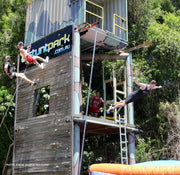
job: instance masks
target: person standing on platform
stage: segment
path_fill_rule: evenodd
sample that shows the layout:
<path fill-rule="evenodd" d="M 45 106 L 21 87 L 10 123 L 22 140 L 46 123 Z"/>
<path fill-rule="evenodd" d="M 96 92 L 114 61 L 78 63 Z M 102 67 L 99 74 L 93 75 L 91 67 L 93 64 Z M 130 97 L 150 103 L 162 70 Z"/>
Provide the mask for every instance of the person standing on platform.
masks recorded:
<path fill-rule="evenodd" d="M 133 79 L 135 83 L 139 86 L 141 87 L 138 90 L 134 91 L 128 95 L 125 99 L 126 100 L 119 101 L 121 102 L 114 104 L 116 105 L 111 105 L 107 111 L 107 114 L 111 113 L 110 112 L 115 110 L 116 108 L 123 107 L 129 103 L 136 101 L 136 100 L 145 95 L 149 93 L 151 90 L 156 89 L 162 88 L 162 86 L 156 86 L 156 81 L 154 80 L 151 81 L 149 85 L 147 84 L 142 83 L 138 82 L 136 78 L 134 77 Z"/>
<path fill-rule="evenodd" d="M 44 67 L 43 63 L 39 64 L 37 60 L 42 61 L 40 62 L 45 62 L 45 63 L 49 62 L 49 58 L 47 55 L 46 59 L 41 58 L 43 57 L 37 56 L 31 56 L 28 52 L 27 50 L 23 49 L 24 45 L 23 42 L 19 42 L 17 46 L 17 51 L 20 56 L 25 60 L 26 65 L 32 64 L 32 63 L 39 67 L 39 68 L 43 69 Z"/>
<path fill-rule="evenodd" d="M 98 117 L 100 106 L 102 101 L 104 104 L 104 100 L 100 97 L 100 93 L 98 90 L 96 93 L 96 96 L 93 96 L 91 100 L 90 99 L 91 103 L 90 110 L 91 116 L 96 117 Z"/>

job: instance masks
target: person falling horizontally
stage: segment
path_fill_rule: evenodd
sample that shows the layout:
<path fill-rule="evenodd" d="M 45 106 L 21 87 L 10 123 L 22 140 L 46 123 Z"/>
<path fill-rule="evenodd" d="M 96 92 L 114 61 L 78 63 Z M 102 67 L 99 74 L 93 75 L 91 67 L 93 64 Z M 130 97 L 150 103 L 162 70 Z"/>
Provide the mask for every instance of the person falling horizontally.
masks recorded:
<path fill-rule="evenodd" d="M 42 61 L 40 62 L 45 62 L 45 63 L 49 62 L 49 58 L 47 55 L 46 59 L 41 58 L 43 57 L 37 56 L 31 56 L 28 52 L 27 50 L 23 49 L 24 45 L 23 42 L 19 42 L 16 48 L 17 48 L 17 51 L 20 56 L 25 60 L 26 65 L 34 63 L 32 64 L 34 64 L 40 68 L 43 69 L 44 67 L 43 63 L 39 64 L 37 60 Z"/>
<path fill-rule="evenodd" d="M 141 83 L 137 81 L 135 77 L 133 79 L 135 83 L 139 86 L 141 87 L 135 91 L 133 91 L 133 92 L 129 94 L 130 95 L 126 97 L 125 100 L 119 101 L 121 102 L 114 104 L 116 105 L 111 105 L 107 111 L 107 114 L 110 114 L 110 112 L 115 110 L 116 108 L 123 107 L 129 103 L 133 102 L 143 96 L 149 93 L 151 90 L 156 89 L 162 88 L 162 86 L 156 86 L 156 81 L 154 80 L 151 81 L 149 85 L 147 84 Z"/>

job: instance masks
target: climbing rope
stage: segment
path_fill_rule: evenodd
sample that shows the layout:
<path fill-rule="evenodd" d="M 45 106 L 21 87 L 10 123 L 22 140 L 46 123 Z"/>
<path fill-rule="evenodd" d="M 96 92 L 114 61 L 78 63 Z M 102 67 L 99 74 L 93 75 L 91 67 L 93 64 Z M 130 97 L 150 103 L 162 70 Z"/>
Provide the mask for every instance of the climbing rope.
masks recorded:
<path fill-rule="evenodd" d="M 81 166 L 82 162 L 83 153 L 85 138 L 86 130 L 87 122 L 88 108 L 89 104 L 90 94 L 92 79 L 93 69 L 94 63 L 95 51 L 96 45 L 97 31 L 97 27 L 96 29 L 94 43 L 93 53 L 92 60 L 91 69 L 90 80 L 89 85 L 88 96 L 86 110 L 85 120 L 84 127 L 83 136 L 82 143 L 81 154 L 79 166 L 79 170 L 78 174 L 80 175 L 81 170 Z"/>
<path fill-rule="evenodd" d="M 14 98 L 16 94 L 16 89 L 13 95 L 13 97 L 12 97 L 7 109 L 6 110 L 6 111 L 1 121 L 0 127 L 0 129 L 2 125 L 6 116 L 8 111 L 9 111 L 10 106 L 13 101 Z M 22 78 L 20 82 L 17 86 L 18 87 L 19 87 L 22 81 Z M 26 67 L 24 71 L 24 75 L 25 74 L 27 67 Z"/>
<path fill-rule="evenodd" d="M 16 126 L 17 112 L 17 106 L 18 92 L 17 94 L 19 85 L 18 82 L 20 80 L 16 79 L 16 93 L 15 106 L 15 110 L 14 125 L 14 140 L 13 153 L 13 157 L 12 162 L 14 166 L 15 160 L 15 156 L 16 146 L 16 136 L 15 138 L 16 132 Z M 18 59 L 17 66 L 17 71 L 19 74 L 19 66 L 20 56 L 18 54 L 17 58 L 18 57 L 17 61 Z M 14 175 L 14 167 L 13 165 L 12 168 L 12 175 Z M 25 68 L 25 70 L 24 73 L 26 70 Z M 21 80 L 22 82 L 22 79 Z"/>
<path fill-rule="evenodd" d="M 6 129 L 10 140 L 13 142 L 13 140 L 11 136 L 10 132 L 5 123 L 3 123 L 3 124 Z"/>

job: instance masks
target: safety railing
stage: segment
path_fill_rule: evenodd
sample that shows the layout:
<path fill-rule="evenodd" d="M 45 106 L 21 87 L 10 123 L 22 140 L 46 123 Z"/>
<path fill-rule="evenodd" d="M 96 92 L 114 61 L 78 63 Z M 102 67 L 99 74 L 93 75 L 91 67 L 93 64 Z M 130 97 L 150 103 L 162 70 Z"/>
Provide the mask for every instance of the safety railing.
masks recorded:
<path fill-rule="evenodd" d="M 93 12 L 93 10 L 87 10 L 86 8 L 86 13 L 87 13 L 93 16 L 94 17 L 95 17 L 101 20 L 101 22 L 99 21 L 101 26 L 100 28 L 103 29 L 104 21 L 104 8 L 101 6 L 95 3 L 88 0 L 86 0 L 86 4 L 89 3 L 90 4 L 92 8 L 90 9 L 92 9 L 94 8 L 92 7 L 97 8 L 99 9 L 95 11 L 97 12 Z M 97 22 L 98 20 L 94 20 L 96 21 L 90 21 L 90 23 Z M 98 11 L 99 14 L 97 14 Z M 87 21 L 89 22 L 88 19 Z M 100 14 L 102 15 L 99 15 Z"/>
<path fill-rule="evenodd" d="M 126 22 L 127 20 L 126 19 L 121 17 L 118 15 L 114 13 L 113 16 L 113 34 L 116 34 L 116 28 L 120 28 L 119 29 L 124 31 L 127 32 L 126 26 Z M 124 26 L 122 26 L 123 23 Z M 117 21 L 119 22 L 116 22 Z"/>

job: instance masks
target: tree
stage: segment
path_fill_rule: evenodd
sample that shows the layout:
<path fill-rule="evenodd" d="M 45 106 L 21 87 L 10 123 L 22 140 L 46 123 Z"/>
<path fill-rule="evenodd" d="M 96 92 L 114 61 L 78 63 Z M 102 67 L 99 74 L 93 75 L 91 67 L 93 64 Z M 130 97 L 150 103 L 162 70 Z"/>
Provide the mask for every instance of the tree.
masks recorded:
<path fill-rule="evenodd" d="M 160 136 L 160 141 L 159 148 L 163 147 L 162 146 L 166 148 L 162 153 L 161 157 L 163 158 L 161 159 L 172 159 L 179 160 L 180 158 L 179 152 L 180 138 L 180 119 L 178 115 L 178 107 L 175 103 L 171 103 L 167 102 L 165 103 L 160 103 L 159 110 L 159 112 L 156 117 L 159 121 L 159 125 L 160 124 L 158 132 Z"/>
<path fill-rule="evenodd" d="M 4 87 L 0 87 L 0 121 L 2 124 L 0 128 L 0 148 L 1 152 L 0 153 L 0 163 L 1 161 L 0 167 L 0 171 L 2 171 L 6 157 L 9 145 L 11 144 L 13 140 L 12 141 L 13 135 L 13 130 L 14 112 L 14 96 L 10 94 L 8 90 Z M 7 114 L 5 116 L 5 114 L 7 110 Z M 3 124 L 2 122 L 3 119 Z"/>

